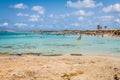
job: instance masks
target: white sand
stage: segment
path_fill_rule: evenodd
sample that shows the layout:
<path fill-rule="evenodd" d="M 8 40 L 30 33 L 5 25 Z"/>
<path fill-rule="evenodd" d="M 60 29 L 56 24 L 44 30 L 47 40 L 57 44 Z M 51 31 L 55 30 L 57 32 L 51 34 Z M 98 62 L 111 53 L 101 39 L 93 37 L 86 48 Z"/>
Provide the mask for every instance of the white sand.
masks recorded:
<path fill-rule="evenodd" d="M 109 57 L 97 56 L 52 56 L 54 57 L 50 56 L 49 57 L 45 56 L 19 56 L 21 57 L 13 56 L 0 56 L 0 80 L 114 80 L 114 76 L 116 73 L 119 78 L 120 76 L 120 59 L 118 58 Z"/>

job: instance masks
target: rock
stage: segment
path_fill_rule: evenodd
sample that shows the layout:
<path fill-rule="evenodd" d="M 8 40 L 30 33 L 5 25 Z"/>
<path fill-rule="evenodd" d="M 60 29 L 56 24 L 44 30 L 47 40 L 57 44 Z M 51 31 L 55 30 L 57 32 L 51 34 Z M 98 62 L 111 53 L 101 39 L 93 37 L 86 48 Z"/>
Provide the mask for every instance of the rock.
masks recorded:
<path fill-rule="evenodd" d="M 72 56 L 82 56 L 82 54 L 69 54 Z"/>
<path fill-rule="evenodd" d="M 43 53 L 22 53 L 22 55 L 32 55 L 39 56 Z"/>
<path fill-rule="evenodd" d="M 84 73 L 83 71 L 79 71 L 71 73 L 66 73 L 61 76 L 61 77 L 65 79 L 70 80 L 71 77 L 76 76 L 77 76 Z"/>
<path fill-rule="evenodd" d="M 18 54 L 20 53 L 16 54 L 12 54 L 10 55 L 17 56 L 22 56 L 22 54 Z"/>
<path fill-rule="evenodd" d="M 41 56 L 62 56 L 62 54 L 44 54 Z"/>
<path fill-rule="evenodd" d="M 2 47 L 5 48 L 12 48 L 12 46 L 4 46 L 6 47 Z"/>
<path fill-rule="evenodd" d="M 114 76 L 114 80 L 119 80 L 118 76 L 115 74 Z"/>
<path fill-rule="evenodd" d="M 8 78 L 25 78 L 26 74 L 23 72 L 14 71 L 9 73 L 5 76 Z"/>
<path fill-rule="evenodd" d="M 114 70 L 116 73 L 119 69 L 118 68 L 114 68 Z"/>

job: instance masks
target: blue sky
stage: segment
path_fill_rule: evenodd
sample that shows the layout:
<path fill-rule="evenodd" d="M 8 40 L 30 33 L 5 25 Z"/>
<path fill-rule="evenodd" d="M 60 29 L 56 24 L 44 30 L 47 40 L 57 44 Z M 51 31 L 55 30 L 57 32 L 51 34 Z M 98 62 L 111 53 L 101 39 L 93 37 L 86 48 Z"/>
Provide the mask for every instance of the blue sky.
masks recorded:
<path fill-rule="evenodd" d="M 67 30 L 65 29 L 72 30 L 83 30 L 96 29 L 97 24 L 103 26 L 101 27 L 108 26 L 109 29 L 120 29 L 120 0 L 0 0 L 0 30 Z"/>

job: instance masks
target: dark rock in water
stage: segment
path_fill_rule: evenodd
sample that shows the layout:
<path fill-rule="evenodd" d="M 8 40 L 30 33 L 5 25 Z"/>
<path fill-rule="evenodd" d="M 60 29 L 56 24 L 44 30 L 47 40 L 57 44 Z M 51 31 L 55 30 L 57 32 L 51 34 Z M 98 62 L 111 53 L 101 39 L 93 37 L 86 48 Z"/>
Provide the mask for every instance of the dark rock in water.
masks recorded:
<path fill-rule="evenodd" d="M 69 54 L 72 56 L 82 56 L 82 54 Z"/>
<path fill-rule="evenodd" d="M 41 37 L 39 38 L 43 38 L 45 37 Z"/>
<path fill-rule="evenodd" d="M 35 46 L 26 46 L 25 48 L 31 49 L 36 48 Z"/>
<path fill-rule="evenodd" d="M 4 46 L 6 47 L 2 47 L 5 48 L 12 48 L 12 46 Z"/>
<path fill-rule="evenodd" d="M 32 55 L 39 56 L 43 53 L 22 53 L 22 55 Z"/>
<path fill-rule="evenodd" d="M 17 56 L 22 56 L 22 54 L 12 54 L 10 55 Z"/>

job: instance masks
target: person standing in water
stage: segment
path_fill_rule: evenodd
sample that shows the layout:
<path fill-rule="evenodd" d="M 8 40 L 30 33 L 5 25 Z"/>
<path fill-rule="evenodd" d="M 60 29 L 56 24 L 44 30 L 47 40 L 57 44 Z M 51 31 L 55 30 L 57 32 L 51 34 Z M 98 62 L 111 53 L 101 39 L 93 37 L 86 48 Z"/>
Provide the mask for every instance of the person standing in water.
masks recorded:
<path fill-rule="evenodd" d="M 80 34 L 80 35 L 77 39 L 77 40 L 81 40 L 82 34 Z"/>

